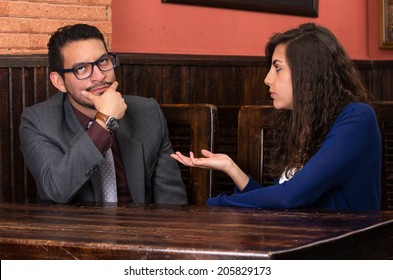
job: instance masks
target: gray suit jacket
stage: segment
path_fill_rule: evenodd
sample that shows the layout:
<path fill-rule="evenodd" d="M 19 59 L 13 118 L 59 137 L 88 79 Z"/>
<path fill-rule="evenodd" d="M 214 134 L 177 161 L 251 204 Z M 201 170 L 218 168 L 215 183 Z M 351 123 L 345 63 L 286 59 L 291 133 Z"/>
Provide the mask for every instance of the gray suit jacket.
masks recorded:
<path fill-rule="evenodd" d="M 40 199 L 49 200 L 59 203 L 99 201 L 93 176 L 97 176 L 95 170 L 106 160 L 92 141 L 74 113 L 66 95 L 62 93 L 58 93 L 48 100 L 25 109 L 22 114 L 20 128 L 21 150 L 28 168 L 35 179 Z M 135 203 L 186 204 L 187 198 L 185 189 L 177 162 L 168 156 L 173 152 L 168 136 L 167 124 L 159 106 L 154 99 L 135 96 L 123 96 L 128 107 L 124 117 L 120 122 L 120 127 L 116 133 L 129 186 L 128 187 Z"/>

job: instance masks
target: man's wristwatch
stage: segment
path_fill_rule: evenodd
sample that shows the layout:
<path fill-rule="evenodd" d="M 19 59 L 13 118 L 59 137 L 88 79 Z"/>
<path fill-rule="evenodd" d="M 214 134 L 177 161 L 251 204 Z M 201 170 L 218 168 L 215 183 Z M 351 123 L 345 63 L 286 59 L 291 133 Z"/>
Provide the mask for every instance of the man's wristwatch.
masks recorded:
<path fill-rule="evenodd" d="M 98 111 L 97 111 L 94 117 L 94 119 L 99 119 L 103 121 L 105 123 L 108 130 L 113 131 L 117 130 L 119 127 L 119 120 L 111 116 L 108 116 Z"/>

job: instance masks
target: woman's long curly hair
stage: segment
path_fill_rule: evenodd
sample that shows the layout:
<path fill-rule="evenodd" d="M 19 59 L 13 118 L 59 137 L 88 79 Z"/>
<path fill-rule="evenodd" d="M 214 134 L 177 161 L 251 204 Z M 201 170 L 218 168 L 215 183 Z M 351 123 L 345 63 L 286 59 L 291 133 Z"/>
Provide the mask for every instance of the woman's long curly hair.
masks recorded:
<path fill-rule="evenodd" d="M 293 96 L 293 110 L 275 110 L 272 119 L 272 127 L 270 136 L 273 140 L 273 146 L 271 150 L 271 175 L 278 178 L 283 171 L 298 170 L 317 152 L 336 118 L 347 104 L 354 102 L 370 103 L 370 96 L 357 69 L 336 38 L 328 29 L 311 23 L 305 23 L 296 28 L 283 33 L 275 34 L 268 43 L 265 50 L 268 65 L 271 65 L 273 53 L 277 45 L 286 45 L 286 57 L 291 73 Z"/>

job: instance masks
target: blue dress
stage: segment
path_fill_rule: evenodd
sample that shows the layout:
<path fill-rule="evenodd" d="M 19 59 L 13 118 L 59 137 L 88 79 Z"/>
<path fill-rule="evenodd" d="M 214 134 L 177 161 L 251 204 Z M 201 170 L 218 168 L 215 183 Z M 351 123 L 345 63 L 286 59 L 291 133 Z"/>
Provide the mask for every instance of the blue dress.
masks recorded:
<path fill-rule="evenodd" d="M 382 151 L 381 136 L 374 111 L 369 105 L 361 103 L 351 103 L 345 107 L 336 119 L 332 127 L 325 138 L 321 147 L 315 154 L 290 180 L 283 183 L 265 187 L 259 184 L 251 177 L 245 188 L 241 191 L 235 187 L 235 192 L 231 195 L 221 194 L 207 200 L 207 205 L 265 208 L 280 208 L 284 209 L 295 208 L 331 209 L 340 210 L 379 210 L 381 197 L 381 165 Z"/>

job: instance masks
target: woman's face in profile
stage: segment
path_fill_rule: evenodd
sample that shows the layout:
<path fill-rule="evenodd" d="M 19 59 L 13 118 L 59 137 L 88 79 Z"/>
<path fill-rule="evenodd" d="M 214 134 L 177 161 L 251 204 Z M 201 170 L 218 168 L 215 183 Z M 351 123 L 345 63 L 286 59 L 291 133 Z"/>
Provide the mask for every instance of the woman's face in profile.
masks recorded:
<path fill-rule="evenodd" d="M 282 44 L 278 44 L 275 49 L 272 58 L 272 63 L 269 71 L 264 81 L 269 88 L 270 95 L 273 100 L 273 104 L 276 109 L 284 109 L 293 110 L 293 96 L 292 85 L 291 72 L 286 59 L 286 45 Z"/>

